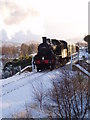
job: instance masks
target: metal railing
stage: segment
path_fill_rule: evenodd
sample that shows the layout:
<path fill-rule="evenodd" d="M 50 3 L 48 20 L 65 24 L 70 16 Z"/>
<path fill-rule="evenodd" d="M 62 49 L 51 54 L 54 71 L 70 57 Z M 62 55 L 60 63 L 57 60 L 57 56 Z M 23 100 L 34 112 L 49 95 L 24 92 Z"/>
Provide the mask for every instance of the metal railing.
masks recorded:
<path fill-rule="evenodd" d="M 79 61 L 79 53 L 77 52 L 73 54 L 71 54 L 71 71 L 72 69 L 72 65 Z"/>

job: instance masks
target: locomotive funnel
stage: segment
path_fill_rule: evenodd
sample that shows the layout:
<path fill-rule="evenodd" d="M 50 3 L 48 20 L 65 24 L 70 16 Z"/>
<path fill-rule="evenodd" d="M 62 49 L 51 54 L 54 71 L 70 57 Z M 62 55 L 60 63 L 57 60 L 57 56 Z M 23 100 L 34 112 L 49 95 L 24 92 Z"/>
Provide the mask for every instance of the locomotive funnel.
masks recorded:
<path fill-rule="evenodd" d="M 43 43 L 46 43 L 47 41 L 46 37 L 42 37 Z"/>

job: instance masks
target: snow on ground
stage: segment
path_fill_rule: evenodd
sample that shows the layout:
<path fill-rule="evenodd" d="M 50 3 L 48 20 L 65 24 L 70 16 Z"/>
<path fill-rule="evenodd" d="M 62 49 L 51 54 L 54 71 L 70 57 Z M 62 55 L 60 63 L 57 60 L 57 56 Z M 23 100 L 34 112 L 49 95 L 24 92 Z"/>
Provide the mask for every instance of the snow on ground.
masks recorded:
<path fill-rule="evenodd" d="M 2 102 L 0 104 L 0 109 L 2 109 L 2 114 L 0 116 L 2 115 L 2 117 L 12 117 L 12 113 L 13 114 L 18 111 L 22 111 L 25 107 L 25 103 L 30 102 L 31 104 L 34 100 L 33 99 L 33 85 L 37 90 L 40 86 L 42 82 L 43 88 L 46 92 L 49 88 L 52 88 L 52 79 L 56 80 L 54 79 L 57 79 L 55 78 L 60 79 L 60 75 L 61 77 L 62 75 L 59 69 L 58 70 L 54 70 L 50 72 L 51 71 L 39 72 L 40 73 L 33 72 L 21 73 L 21 75 L 16 75 L 6 79 L 1 80 L 0 85 L 0 90 L 2 87 L 2 92 L 0 94 L 0 100 L 2 97 Z"/>
<path fill-rule="evenodd" d="M 50 71 L 38 72 L 38 73 L 34 71 L 35 72 L 26 72 L 19 74 L 21 75 L 17 74 L 15 75 L 6 79 L 1 79 L 0 82 L 0 110 L 3 110 L 1 111 L 0 112 L 0 117 L 3 118 L 5 117 L 8 118 L 12 117 L 12 114 L 25 110 L 25 104 L 27 103 L 31 103 L 31 105 L 34 101 L 34 88 L 36 89 L 40 88 L 41 84 L 43 85 L 42 91 L 43 89 L 45 92 L 50 88 L 52 88 L 52 80 L 60 79 L 61 78 L 62 80 L 62 69 L 65 68 L 65 67 L 61 68 L 60 68 L 56 70 Z M 37 116 L 36 112 L 34 115 L 33 113 L 33 117 L 36 117 Z M 83 51 L 82 53 L 79 54 L 82 55 L 83 55 Z M 68 64 L 66 65 L 70 67 Z"/>
<path fill-rule="evenodd" d="M 81 51 L 80 49 L 79 56 L 79 60 L 82 60 L 83 58 L 83 56 L 88 59 L 89 54 L 87 54 L 89 53 L 84 50 L 86 49 L 82 49 Z"/>

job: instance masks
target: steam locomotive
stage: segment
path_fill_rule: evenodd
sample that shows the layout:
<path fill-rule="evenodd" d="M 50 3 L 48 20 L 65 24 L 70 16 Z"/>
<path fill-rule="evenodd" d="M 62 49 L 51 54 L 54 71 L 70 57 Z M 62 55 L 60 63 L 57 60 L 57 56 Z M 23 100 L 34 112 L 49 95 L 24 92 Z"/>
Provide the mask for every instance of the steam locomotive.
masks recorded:
<path fill-rule="evenodd" d="M 76 52 L 79 52 L 79 47 L 74 44 L 69 44 L 65 41 L 64 40 L 48 39 L 46 37 L 42 37 L 43 42 L 38 46 L 38 53 L 35 55 L 34 60 L 34 64 L 36 67 L 38 72 L 40 69 L 41 71 L 47 69 L 53 70 L 55 67 L 55 66 L 60 65 L 62 65 L 66 63 L 69 59 L 71 55 L 72 54 Z"/>

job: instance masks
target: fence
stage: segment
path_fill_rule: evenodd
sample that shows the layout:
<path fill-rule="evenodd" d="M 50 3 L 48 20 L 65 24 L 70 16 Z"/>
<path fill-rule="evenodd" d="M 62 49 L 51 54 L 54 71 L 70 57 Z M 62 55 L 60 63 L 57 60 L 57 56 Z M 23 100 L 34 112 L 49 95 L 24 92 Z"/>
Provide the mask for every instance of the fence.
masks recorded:
<path fill-rule="evenodd" d="M 77 62 L 79 61 L 79 53 L 77 52 L 73 54 L 71 54 L 71 71 L 72 69 L 72 65 Z"/>

